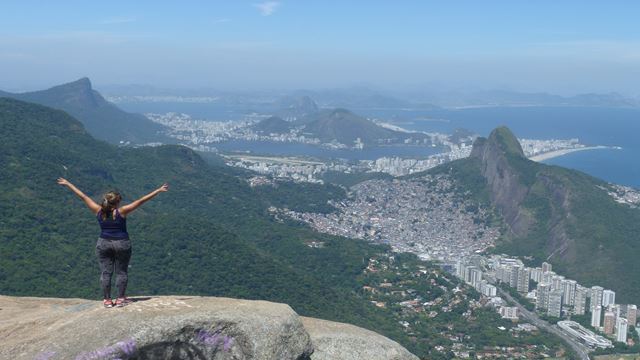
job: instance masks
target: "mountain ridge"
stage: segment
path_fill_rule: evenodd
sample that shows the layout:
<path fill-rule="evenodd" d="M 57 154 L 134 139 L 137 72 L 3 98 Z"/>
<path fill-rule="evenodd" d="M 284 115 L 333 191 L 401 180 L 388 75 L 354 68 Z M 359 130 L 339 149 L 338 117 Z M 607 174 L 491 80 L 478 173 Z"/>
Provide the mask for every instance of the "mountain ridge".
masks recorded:
<path fill-rule="evenodd" d="M 336 141 L 346 145 L 352 145 L 359 137 L 360 141 L 368 145 L 374 145 L 391 144 L 401 142 L 407 139 L 412 139 L 425 142 L 428 138 L 425 134 L 417 133 L 407 133 L 393 130 L 380 126 L 372 121 L 343 108 L 337 108 L 332 110 L 324 110 L 307 119 L 305 124 L 302 128 L 303 133 L 319 138 L 321 141 L 326 142 Z"/>
<path fill-rule="evenodd" d="M 55 86 L 44 90 L 22 93 L 16 93 L 0 92 L 0 97 L 7 97 L 43 105 L 65 111 L 82 122 L 89 132 L 96 138 L 117 144 L 124 142 L 140 143 L 161 141 L 170 142 L 168 138 L 162 134 L 166 127 L 155 123 L 140 114 L 127 113 L 113 104 L 106 101 L 99 92 L 93 89 L 89 78 L 84 77 L 75 81 Z"/>

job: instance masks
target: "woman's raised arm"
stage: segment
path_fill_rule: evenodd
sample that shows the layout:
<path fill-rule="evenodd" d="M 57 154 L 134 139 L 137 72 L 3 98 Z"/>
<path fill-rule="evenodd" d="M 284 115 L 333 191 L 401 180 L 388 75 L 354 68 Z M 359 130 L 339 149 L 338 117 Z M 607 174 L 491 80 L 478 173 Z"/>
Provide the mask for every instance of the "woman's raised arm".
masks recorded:
<path fill-rule="evenodd" d="M 126 216 L 127 214 L 132 212 L 140 206 L 157 195 L 161 192 L 165 192 L 169 190 L 169 185 L 165 183 L 157 189 L 135 201 L 120 208 L 119 211 L 122 216 Z"/>
<path fill-rule="evenodd" d="M 78 196 L 95 215 L 100 211 L 101 207 L 97 204 L 89 197 L 67 180 L 63 178 L 58 178 L 56 182 L 60 185 L 66 186 Z"/>

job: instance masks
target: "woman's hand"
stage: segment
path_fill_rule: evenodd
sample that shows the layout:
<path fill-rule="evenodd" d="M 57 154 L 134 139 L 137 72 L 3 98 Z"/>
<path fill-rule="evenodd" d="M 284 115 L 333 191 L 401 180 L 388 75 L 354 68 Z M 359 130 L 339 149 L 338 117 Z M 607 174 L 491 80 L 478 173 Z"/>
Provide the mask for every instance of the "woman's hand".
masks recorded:
<path fill-rule="evenodd" d="M 57 179 L 57 182 L 59 185 L 68 186 L 71 184 L 69 181 L 61 177 Z"/>
<path fill-rule="evenodd" d="M 61 177 L 57 179 L 57 183 L 64 186 L 68 187 L 72 191 L 84 202 L 91 211 L 95 214 L 102 208 L 98 205 L 89 197 L 67 180 Z"/>
<path fill-rule="evenodd" d="M 166 183 L 161 186 L 155 190 L 148 194 L 136 200 L 131 203 L 124 206 L 119 209 L 122 216 L 125 216 L 130 213 L 137 209 L 137 208 L 143 204 L 156 196 L 161 192 L 165 192 L 169 190 L 169 185 Z"/>

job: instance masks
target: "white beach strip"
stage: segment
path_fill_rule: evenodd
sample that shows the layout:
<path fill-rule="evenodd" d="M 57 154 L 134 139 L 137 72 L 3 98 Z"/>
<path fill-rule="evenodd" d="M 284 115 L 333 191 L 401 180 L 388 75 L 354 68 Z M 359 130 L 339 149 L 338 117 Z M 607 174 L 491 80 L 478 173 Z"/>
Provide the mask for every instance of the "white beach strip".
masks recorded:
<path fill-rule="evenodd" d="M 615 149 L 615 147 L 603 146 L 588 146 L 586 147 L 575 148 L 567 149 L 562 149 L 548 152 L 529 157 L 529 159 L 538 162 L 540 162 L 575 152 L 588 150 L 605 149 Z"/>

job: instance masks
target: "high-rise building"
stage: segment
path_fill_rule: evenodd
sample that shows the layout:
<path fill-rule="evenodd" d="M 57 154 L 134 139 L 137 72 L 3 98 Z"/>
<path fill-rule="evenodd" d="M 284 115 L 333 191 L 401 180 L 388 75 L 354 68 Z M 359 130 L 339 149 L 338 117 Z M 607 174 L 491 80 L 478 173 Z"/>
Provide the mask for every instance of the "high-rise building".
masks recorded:
<path fill-rule="evenodd" d="M 510 279 L 509 286 L 513 288 L 517 288 L 518 282 L 518 275 L 520 271 L 520 266 L 516 265 L 511 267 Z"/>
<path fill-rule="evenodd" d="M 601 323 L 601 315 L 602 307 L 599 305 L 592 309 L 591 326 L 595 328 L 599 328 Z"/>
<path fill-rule="evenodd" d="M 548 303 L 547 314 L 550 316 L 558 317 L 558 318 L 562 316 L 562 304 L 563 292 L 560 288 L 556 290 L 552 290 L 549 294 L 549 299 Z"/>
<path fill-rule="evenodd" d="M 635 326 L 637 322 L 637 306 L 633 304 L 629 304 L 626 308 L 626 318 L 628 321 L 628 325 Z"/>
<path fill-rule="evenodd" d="M 530 273 L 530 279 L 535 282 L 538 283 L 541 281 L 542 277 L 542 269 L 539 267 L 535 267 L 537 268 L 531 268 Z"/>
<path fill-rule="evenodd" d="M 617 304 L 609 304 L 607 307 L 608 310 L 614 312 L 616 319 L 620 317 L 621 317 L 621 305 Z"/>
<path fill-rule="evenodd" d="M 499 265 L 495 267 L 495 277 L 497 282 L 498 282 L 502 281 L 503 275 L 503 267 Z"/>
<path fill-rule="evenodd" d="M 528 293 L 529 289 L 529 270 L 523 267 L 518 270 L 517 279 L 517 284 L 516 288 L 519 293 Z"/>
<path fill-rule="evenodd" d="M 549 283 L 549 285 L 552 281 L 553 276 L 557 276 L 556 275 L 554 272 L 550 271 L 546 272 L 543 272 L 541 282 Z"/>
<path fill-rule="evenodd" d="M 563 305 L 574 305 L 575 299 L 575 295 L 577 283 L 575 280 L 571 280 L 567 279 L 563 281 L 563 292 L 564 290 L 563 299 Z"/>
<path fill-rule="evenodd" d="M 479 290 L 484 296 L 491 297 L 495 297 L 497 294 L 497 288 L 493 285 L 487 283 L 486 280 L 482 280 L 480 284 L 480 288 Z"/>
<path fill-rule="evenodd" d="M 552 288 L 552 290 L 563 290 L 563 283 L 565 279 L 565 277 L 561 275 L 554 275 L 551 280 Z"/>
<path fill-rule="evenodd" d="M 550 263 L 544 262 L 543 262 L 541 267 L 543 272 L 548 272 L 552 271 L 552 265 Z"/>
<path fill-rule="evenodd" d="M 612 311 L 605 311 L 603 326 L 604 328 L 603 332 L 608 335 L 612 335 L 614 332 L 615 327 L 616 323 L 616 317 L 614 312 Z"/>
<path fill-rule="evenodd" d="M 549 297 L 549 293 L 551 288 L 549 284 L 545 283 L 540 283 L 537 285 L 536 296 L 536 309 L 543 311 L 547 309 L 548 307 Z"/>
<path fill-rule="evenodd" d="M 578 315 L 584 315 L 586 311 L 587 290 L 584 286 L 577 285 L 575 292 L 573 314 Z"/>
<path fill-rule="evenodd" d="M 467 272 L 465 275 L 465 281 L 471 285 L 471 286 L 476 287 L 478 283 L 479 284 L 482 279 L 482 271 L 478 268 L 475 266 L 471 266 L 467 268 Z"/>
<path fill-rule="evenodd" d="M 590 298 L 590 308 L 592 312 L 595 307 L 603 305 L 602 304 L 603 293 L 604 289 L 602 287 L 598 286 L 593 286 L 591 287 Z"/>
<path fill-rule="evenodd" d="M 465 275 L 465 265 L 463 261 L 462 260 L 458 260 L 456 264 L 456 273 L 459 279 L 464 279 Z"/>
<path fill-rule="evenodd" d="M 602 306 L 605 307 L 606 307 L 611 304 L 615 304 L 615 292 L 611 290 L 603 290 Z"/>
<path fill-rule="evenodd" d="M 628 323 L 627 319 L 621 317 L 617 319 L 616 324 L 616 340 L 619 342 L 627 343 Z"/>

